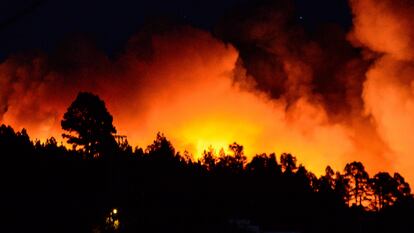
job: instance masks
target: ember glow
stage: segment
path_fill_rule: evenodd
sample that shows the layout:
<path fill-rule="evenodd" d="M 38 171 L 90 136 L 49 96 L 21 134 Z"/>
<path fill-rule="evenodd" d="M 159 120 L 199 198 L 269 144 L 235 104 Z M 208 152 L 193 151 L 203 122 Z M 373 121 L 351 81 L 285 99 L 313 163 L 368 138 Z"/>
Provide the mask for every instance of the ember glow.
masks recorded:
<path fill-rule="evenodd" d="M 410 182 L 414 181 L 414 160 L 411 156 L 414 127 L 413 75 L 414 71 L 414 28 L 410 19 L 414 9 L 405 5 L 407 1 L 368 1 L 350 1 L 354 17 L 354 26 L 350 32 L 340 32 L 335 27 L 323 29 L 327 38 L 310 37 L 300 26 L 290 26 L 290 6 L 268 6 L 256 9 L 249 15 L 237 14 L 231 19 L 218 27 L 217 37 L 206 31 L 186 26 L 175 26 L 161 30 L 143 30 L 130 39 L 123 53 L 111 60 L 87 41 L 79 38 L 63 45 L 52 54 L 34 53 L 11 56 L 0 65 L 0 121 L 17 129 L 26 128 L 31 136 L 43 140 L 52 136 L 61 139 L 60 121 L 66 109 L 79 91 L 88 91 L 98 94 L 106 103 L 114 118 L 114 123 L 119 133 L 127 136 L 130 144 L 144 147 L 152 142 L 157 132 L 163 132 L 180 152 L 186 150 L 197 157 L 210 146 L 217 150 L 235 142 L 243 145 L 248 156 L 264 152 L 291 152 L 307 167 L 319 175 L 328 164 L 339 170 L 349 161 L 362 161 L 372 171 L 386 170 L 392 172 L 397 170 L 407 177 Z"/>

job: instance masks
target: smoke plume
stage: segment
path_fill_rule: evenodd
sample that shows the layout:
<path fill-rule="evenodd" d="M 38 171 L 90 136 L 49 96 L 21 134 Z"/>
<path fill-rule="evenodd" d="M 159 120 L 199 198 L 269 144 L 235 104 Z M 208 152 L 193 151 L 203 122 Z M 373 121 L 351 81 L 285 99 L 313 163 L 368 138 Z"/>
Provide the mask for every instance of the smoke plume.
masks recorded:
<path fill-rule="evenodd" d="M 414 67 L 414 32 L 411 17 L 414 12 L 414 6 L 408 1 L 390 1 L 386 0 L 380 1 L 351 1 L 352 9 L 355 16 L 353 30 L 349 37 L 355 45 L 364 48 L 369 56 L 376 56 L 375 62 L 366 74 L 366 79 L 363 85 L 363 97 L 365 114 L 370 117 L 378 134 L 392 152 L 392 157 L 394 168 L 411 175 L 414 167 L 414 162 L 412 156 L 412 147 L 414 140 L 410 133 L 414 131 L 414 97 L 413 93 Z"/>
<path fill-rule="evenodd" d="M 328 164 L 341 170 L 347 162 L 354 160 L 362 161 L 372 171 L 385 170 L 390 171 L 401 170 L 412 182 L 414 161 L 410 156 L 410 147 L 413 143 L 409 133 L 414 129 L 414 101 L 412 80 L 414 69 L 412 24 L 409 17 L 414 11 L 406 1 L 367 1 L 350 1 L 354 17 L 354 25 L 350 33 L 335 25 L 321 25 L 314 34 L 306 31 L 297 19 L 291 1 L 270 2 L 236 10 L 218 24 L 214 34 L 188 26 L 166 25 L 148 25 L 131 38 L 123 51 L 115 58 L 109 58 L 90 41 L 82 37 L 73 37 L 63 43 L 52 53 L 34 52 L 11 56 L 0 65 L 0 121 L 16 128 L 26 128 L 31 136 L 43 140 L 52 136 L 61 138 L 60 119 L 79 91 L 89 91 L 99 95 L 106 103 L 119 133 L 127 136 L 132 145 L 145 146 L 152 141 L 158 131 L 163 132 L 180 151 L 187 150 L 197 158 L 209 145 L 218 150 L 235 141 L 244 145 L 248 156 L 263 152 L 290 152 L 299 157 L 300 162 L 320 174 Z"/>

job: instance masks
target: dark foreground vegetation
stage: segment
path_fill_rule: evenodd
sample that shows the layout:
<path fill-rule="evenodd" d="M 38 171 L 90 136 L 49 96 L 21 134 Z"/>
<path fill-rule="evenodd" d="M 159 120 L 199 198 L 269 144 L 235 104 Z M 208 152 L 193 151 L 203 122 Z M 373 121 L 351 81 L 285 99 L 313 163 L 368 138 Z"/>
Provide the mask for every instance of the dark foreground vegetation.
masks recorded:
<path fill-rule="evenodd" d="M 247 161 L 241 145 L 234 143 L 229 146 L 230 154 L 208 150 L 199 161 L 186 154 L 177 153 L 171 144 L 162 134 L 158 134 L 154 142 L 145 149 L 131 147 L 125 139 L 114 137 L 115 129 L 112 125 L 112 118 L 99 98 L 89 93 L 80 93 L 69 108 L 62 121 L 62 127 L 65 131 L 64 137 L 73 145 L 72 149 L 59 145 L 53 137 L 46 142 L 31 141 L 25 130 L 16 133 L 10 126 L 0 125 L 0 145 L 1 165 L 0 172 L 2 225 L 0 232 L 215 232 L 348 232 L 414 232 L 414 200 L 409 186 L 401 175 L 382 172 L 370 177 L 360 162 L 348 163 L 342 172 L 334 172 L 330 167 L 326 167 L 326 174 L 318 178 L 303 166 L 298 164 L 292 154 L 282 154 L 277 159 L 275 154 L 260 154 Z"/>

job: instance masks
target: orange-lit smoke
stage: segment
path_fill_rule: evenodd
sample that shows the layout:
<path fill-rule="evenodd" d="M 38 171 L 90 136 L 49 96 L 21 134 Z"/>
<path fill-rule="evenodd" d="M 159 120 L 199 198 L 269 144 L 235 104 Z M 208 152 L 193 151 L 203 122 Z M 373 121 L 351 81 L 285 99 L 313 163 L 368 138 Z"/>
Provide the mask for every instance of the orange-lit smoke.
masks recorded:
<path fill-rule="evenodd" d="M 414 138 L 412 134 L 414 129 L 414 25 L 412 18 L 414 7 L 410 1 L 398 1 L 384 0 L 380 1 L 367 0 L 363 1 L 351 1 L 352 8 L 355 15 L 354 28 L 350 36 L 355 45 L 363 47 L 369 53 L 376 53 L 377 58 L 367 73 L 363 88 L 363 96 L 365 113 L 371 118 L 378 134 L 391 150 L 393 156 L 389 158 L 393 163 L 395 168 L 405 174 L 409 174 L 411 182 L 413 180 L 414 162 L 413 154 Z"/>
<path fill-rule="evenodd" d="M 187 150 L 197 157 L 210 145 L 218 150 L 235 141 L 243 145 L 248 156 L 263 152 L 292 152 L 307 167 L 319 175 L 328 164 L 341 171 L 347 161 L 360 160 L 372 171 L 384 170 L 391 171 L 403 169 L 402 174 L 414 181 L 414 172 L 407 170 L 414 162 L 409 156 L 410 137 L 406 136 L 414 124 L 411 84 L 410 77 L 411 58 L 402 51 L 411 46 L 399 41 L 397 48 L 369 36 L 376 30 L 366 32 L 364 28 L 372 21 L 380 26 L 380 19 L 370 21 L 361 17 L 365 12 L 357 2 L 352 4 L 356 19 L 352 40 L 373 51 L 389 54 L 378 59 L 365 76 L 373 55 L 364 57 L 347 42 L 345 34 L 329 27 L 333 42 L 330 48 L 325 48 L 323 39 L 308 37 L 300 27 L 289 28 L 289 17 L 282 11 L 260 8 L 254 13 L 263 14 L 259 17 L 246 16 L 234 24 L 230 21 L 233 31 L 224 23 L 218 29 L 218 35 L 231 43 L 224 42 L 205 31 L 183 26 L 176 26 L 154 30 L 143 30 L 132 38 L 121 55 L 114 59 L 110 59 L 88 42 L 78 38 L 50 54 L 37 53 L 12 56 L 0 65 L 0 121 L 12 125 L 15 129 L 26 128 L 32 137 L 43 139 L 52 136 L 61 138 L 60 121 L 64 112 L 79 91 L 90 91 L 99 95 L 106 103 L 114 118 L 114 122 L 119 134 L 127 135 L 131 145 L 145 146 L 151 143 L 158 131 L 163 132 L 180 151 Z M 406 35 L 402 32 L 398 35 L 397 27 L 389 31 L 394 40 Z M 372 12 L 367 18 L 374 16 L 380 12 Z M 332 55 L 341 50 L 337 58 Z"/>

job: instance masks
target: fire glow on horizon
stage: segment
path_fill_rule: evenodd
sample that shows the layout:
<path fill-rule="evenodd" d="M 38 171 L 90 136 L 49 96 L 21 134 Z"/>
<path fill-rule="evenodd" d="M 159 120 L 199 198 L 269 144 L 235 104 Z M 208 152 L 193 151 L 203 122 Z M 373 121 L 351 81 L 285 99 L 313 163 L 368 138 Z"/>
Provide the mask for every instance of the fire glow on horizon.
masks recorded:
<path fill-rule="evenodd" d="M 363 162 L 369 170 L 399 171 L 412 182 L 414 178 L 414 160 L 411 155 L 414 139 L 410 136 L 414 129 L 414 100 L 412 76 L 414 72 L 414 31 L 410 19 L 414 9 L 406 6 L 406 1 L 383 0 L 379 2 L 369 0 L 365 1 L 350 1 L 354 15 L 354 28 L 340 39 L 338 47 L 348 43 L 350 50 L 360 47 L 364 51 L 355 56 L 348 56 L 334 64 L 335 69 L 329 73 L 329 80 L 319 80 L 319 72 L 331 57 L 318 41 L 310 40 L 299 27 L 288 31 L 284 18 L 289 17 L 275 9 L 256 10 L 268 20 L 263 21 L 251 16 L 246 17 L 228 38 L 232 39 L 235 34 L 240 45 L 234 45 L 221 41 L 205 31 L 183 26 L 157 32 L 141 32 L 131 38 L 124 52 L 116 60 L 111 60 L 91 44 L 81 40 L 72 42 L 76 49 L 64 48 L 51 55 L 39 54 L 12 56 L 0 65 L 0 121 L 17 129 L 26 128 L 31 137 L 43 140 L 52 136 L 61 139 L 60 121 L 67 108 L 79 91 L 90 91 L 100 96 L 106 103 L 119 133 L 127 135 L 130 144 L 144 147 L 151 143 L 158 131 L 163 132 L 179 151 L 187 150 L 197 157 L 210 146 L 217 150 L 235 142 L 243 145 L 248 156 L 263 152 L 292 153 L 309 169 L 320 174 L 328 164 L 339 170 L 348 162 L 355 160 Z M 261 60 L 249 59 L 243 49 L 243 45 L 254 44 L 269 57 L 269 61 L 277 63 L 278 69 L 270 69 L 266 59 Z M 327 89 L 338 90 L 338 96 Z"/>

